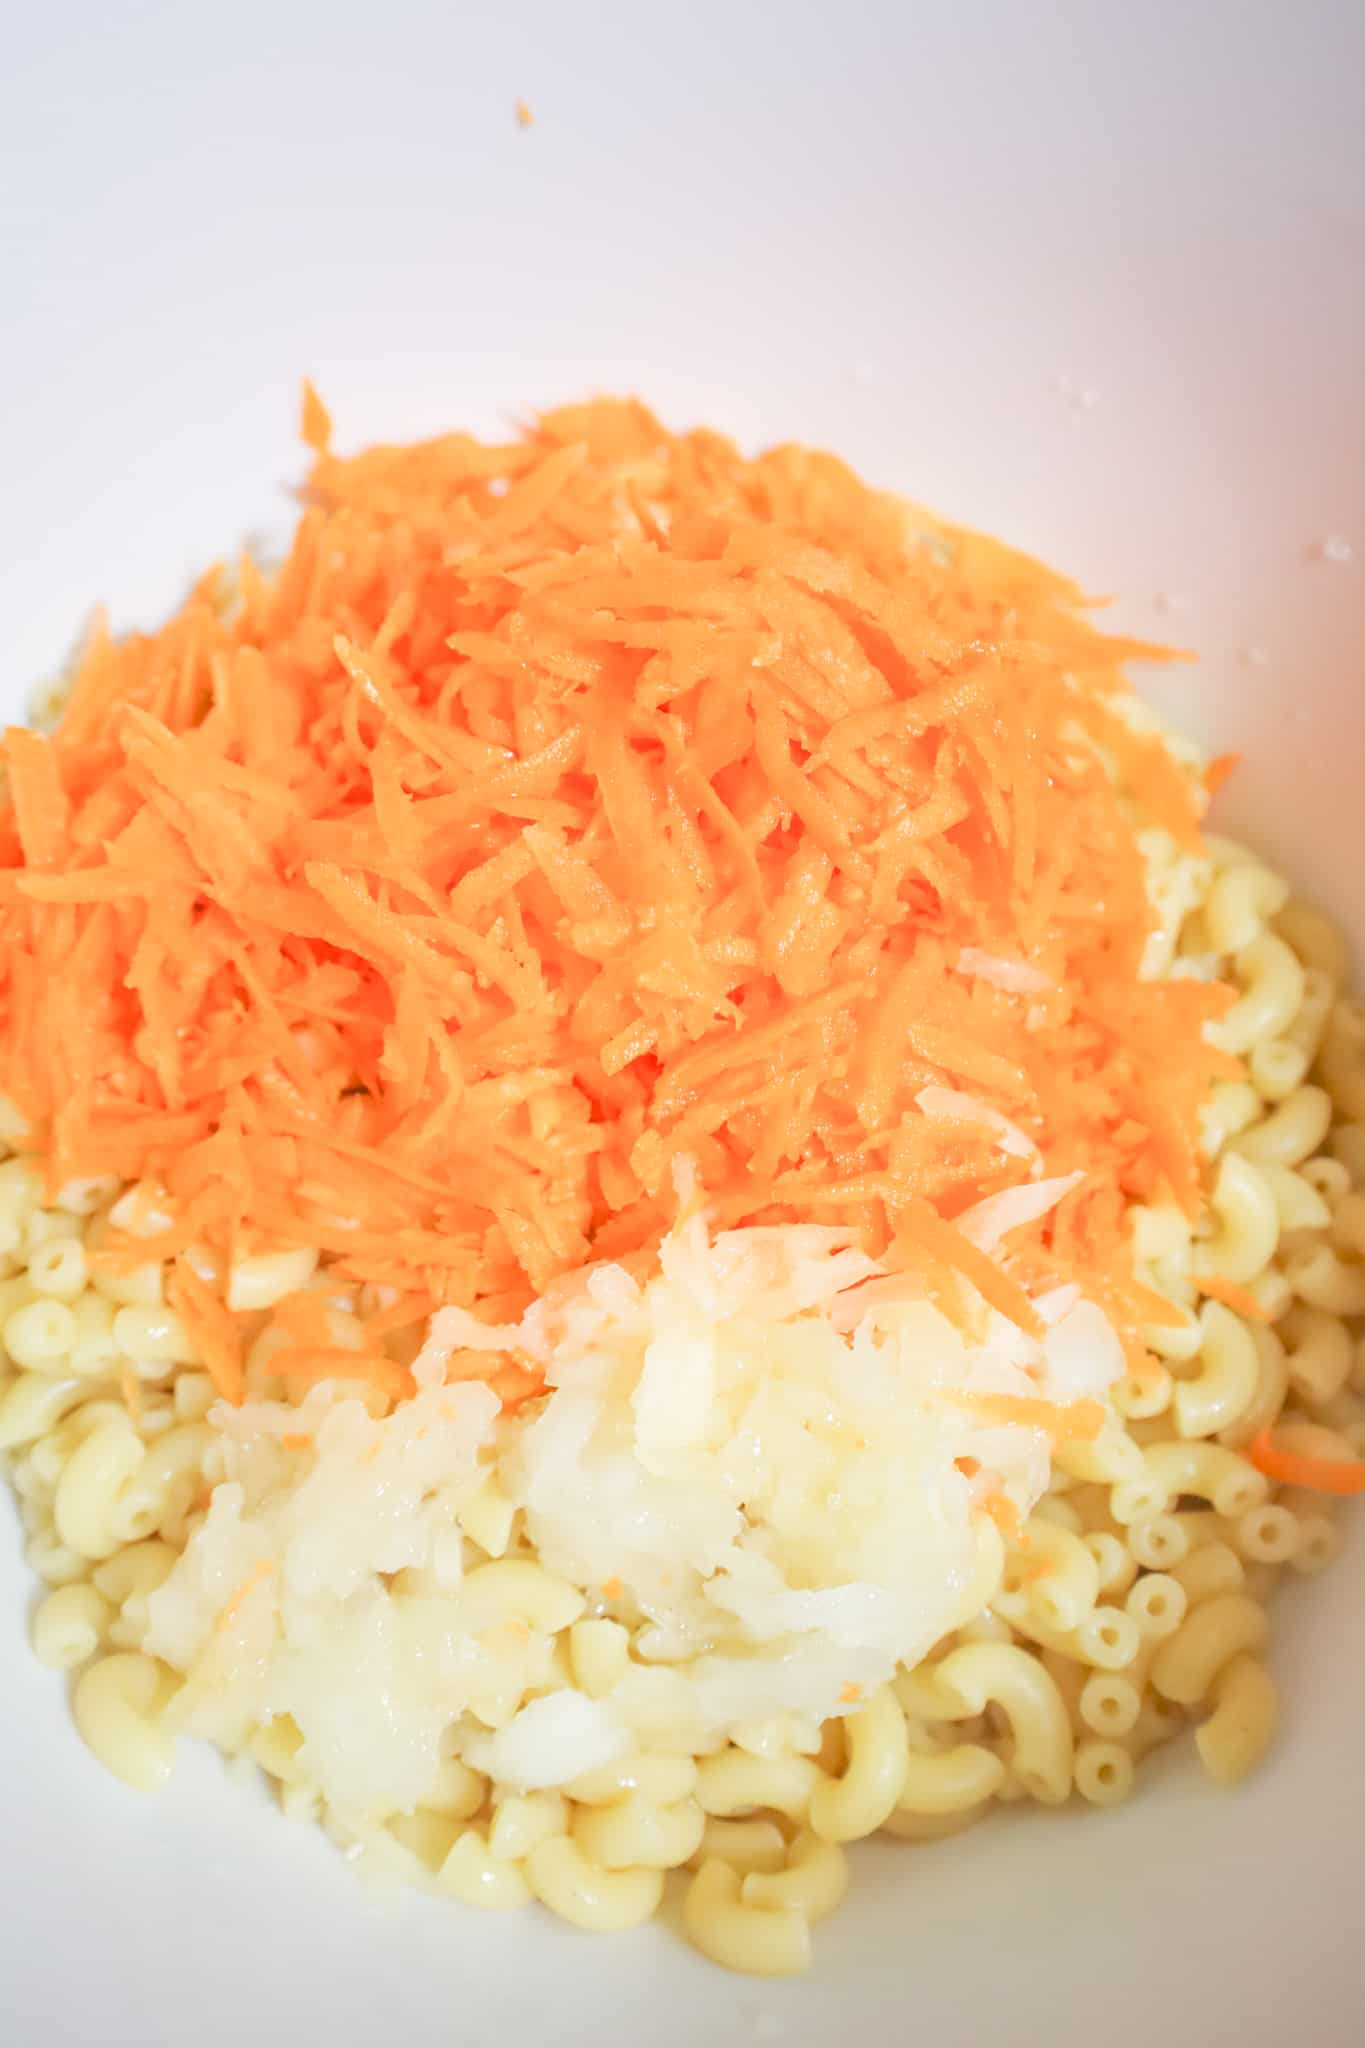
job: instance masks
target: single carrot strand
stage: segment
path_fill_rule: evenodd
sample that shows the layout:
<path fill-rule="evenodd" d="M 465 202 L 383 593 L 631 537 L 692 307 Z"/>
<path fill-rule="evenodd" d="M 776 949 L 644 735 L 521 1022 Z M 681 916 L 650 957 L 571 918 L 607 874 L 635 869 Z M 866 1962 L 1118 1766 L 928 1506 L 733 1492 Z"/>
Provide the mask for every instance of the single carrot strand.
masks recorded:
<path fill-rule="evenodd" d="M 1328 1459 L 1291 1451 L 1276 1444 L 1270 1430 L 1266 1427 L 1246 1447 L 1245 1455 L 1256 1468 L 1278 1483 L 1343 1497 L 1365 1493 L 1365 1460 L 1353 1461 Z"/>
<path fill-rule="evenodd" d="M 1202 1277 L 1199 1283 L 1201 1291 L 1245 1319 L 1254 1322 L 1267 1323 L 1270 1319 L 1267 1310 L 1250 1290 L 1216 1275 Z"/>

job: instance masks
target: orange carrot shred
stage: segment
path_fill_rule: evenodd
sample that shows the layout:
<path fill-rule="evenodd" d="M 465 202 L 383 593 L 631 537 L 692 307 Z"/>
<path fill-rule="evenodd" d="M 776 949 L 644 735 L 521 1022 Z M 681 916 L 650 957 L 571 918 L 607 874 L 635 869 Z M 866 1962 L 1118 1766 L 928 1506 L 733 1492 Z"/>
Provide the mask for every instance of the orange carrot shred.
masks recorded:
<path fill-rule="evenodd" d="M 1228 1308 L 1245 1320 L 1264 1323 L 1270 1320 L 1269 1312 L 1249 1289 L 1214 1274 L 1202 1277 L 1199 1283 L 1202 1292 Z"/>
<path fill-rule="evenodd" d="M 1235 752 L 1225 752 L 1213 758 L 1204 770 L 1203 779 L 1205 790 L 1210 798 L 1217 794 L 1241 764 L 1242 756 Z"/>
<path fill-rule="evenodd" d="M 231 590 L 211 572 L 159 632 L 90 638 L 53 734 L 7 733 L 0 807 L 0 1088 L 27 1117 L 55 1183 L 90 1172 L 161 1185 L 173 1220 L 161 1239 L 118 1251 L 175 1260 L 170 1294 L 223 1398 L 245 1395 L 241 1324 L 185 1257 L 199 1244 L 227 1269 L 244 1229 L 324 1252 L 346 1284 L 378 1299 L 362 1352 L 339 1356 L 325 1328 L 288 1329 L 287 1384 L 359 1372 L 396 1399 L 412 1386 L 382 1341 L 446 1300 L 512 1320 L 533 1295 L 594 1257 L 645 1258 L 670 1222 L 673 1160 L 690 1154 L 712 1212 L 726 1223 L 837 1222 L 924 1272 L 924 1292 L 964 1323 L 985 1303 L 1037 1337 L 1036 1293 L 1073 1279 L 1105 1307 L 1131 1353 L 1150 1314 L 1134 1289 L 1125 1210 L 1165 1185 L 1189 1208 L 1199 1192 L 1198 1108 L 1211 1079 L 1236 1067 L 1203 1040 L 1229 992 L 1140 974 L 1152 922 L 1132 807 L 1196 847 L 1203 793 L 1162 744 L 1121 717 L 1125 661 L 1163 652 L 1100 633 L 1071 585 L 1022 555 L 908 509 L 827 456 L 788 445 L 749 460 L 713 431 L 673 435 L 637 401 L 602 399 L 548 413 L 502 445 L 461 434 L 338 456 L 326 407 L 305 384 L 301 431 L 315 458 L 293 544 L 276 572 L 243 562 Z M 1031 1161 L 994 1144 L 1003 1119 L 1027 1132 L 1050 1175 L 1084 1167 L 1087 1182 L 1053 1214 L 1010 1234 L 1007 1271 L 952 1221 L 974 1202 L 1026 1182 Z M 451 1373 L 485 1379 L 508 1407 L 538 1398 L 544 1379 L 525 1360 L 472 1352 Z M 971 1094 L 982 1117 L 933 1119 L 913 1109 L 927 1084 Z M 1003 980 L 955 971 L 965 949 L 1003 964 Z"/>
<path fill-rule="evenodd" d="M 1246 1447 L 1245 1455 L 1256 1468 L 1278 1483 L 1339 1496 L 1349 1496 L 1365 1493 L 1365 1460 L 1336 1460 L 1291 1451 L 1276 1444 L 1270 1430 L 1266 1427 Z"/>

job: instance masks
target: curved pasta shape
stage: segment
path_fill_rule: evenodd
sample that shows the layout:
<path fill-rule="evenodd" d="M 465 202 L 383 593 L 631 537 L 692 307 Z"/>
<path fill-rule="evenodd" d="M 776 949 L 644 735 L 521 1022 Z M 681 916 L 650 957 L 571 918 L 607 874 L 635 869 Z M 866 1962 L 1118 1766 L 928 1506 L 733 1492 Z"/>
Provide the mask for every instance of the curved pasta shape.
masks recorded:
<path fill-rule="evenodd" d="M 508 1864 L 519 1863 L 540 1843 L 568 1832 L 570 1816 L 567 1801 L 557 1793 L 541 1792 L 508 1796 L 497 1802 L 487 1830 L 487 1845 L 490 1853 L 500 1861 Z"/>
<path fill-rule="evenodd" d="M 719 1858 L 743 1876 L 753 1872 L 774 1873 L 785 1868 L 787 1853 L 786 1839 L 775 1822 L 763 1819 L 733 1820 L 706 1817 L 701 1843 L 691 1863 L 697 1869 L 706 1859 Z"/>
<path fill-rule="evenodd" d="M 1184 1438 L 1208 1437 L 1232 1426 L 1251 1405 L 1259 1381 L 1259 1358 L 1247 1323 L 1220 1303 L 1210 1299 L 1200 1309 L 1201 1342 L 1198 1375 L 1175 1383 L 1171 1405 L 1178 1434 Z"/>
<path fill-rule="evenodd" d="M 1365 1002 L 1352 998 L 1338 1001 L 1330 1013 L 1318 1058 L 1319 1072 L 1337 1110 L 1345 1119 L 1365 1122 Z"/>
<path fill-rule="evenodd" d="M 806 1915 L 790 1907 L 772 1908 L 743 1903 L 739 1875 L 717 1858 L 703 1864 L 685 1893 L 682 1909 L 683 1926 L 689 1940 L 703 1954 L 724 1967 L 747 1974 L 763 1976 L 797 1975 L 809 1968 L 810 1932 Z"/>
<path fill-rule="evenodd" d="M 615 1805 L 581 1808 L 573 1821 L 572 1836 L 591 1862 L 611 1872 L 636 1867 L 663 1870 L 683 1866 L 694 1856 L 703 1838 L 706 1819 L 697 1803 L 690 1800 L 663 1807 L 635 1792 Z"/>
<path fill-rule="evenodd" d="M 1208 1694 L 1216 1676 L 1234 1657 L 1244 1652 L 1260 1653 L 1268 1640 L 1269 1626 L 1265 1609 L 1243 1593 L 1230 1593 L 1207 1600 L 1193 1609 L 1179 1629 L 1160 1646 L 1151 1666 L 1151 1683 L 1165 1698 L 1180 1706 L 1192 1706 Z"/>
<path fill-rule="evenodd" d="M 611 1691 L 626 1671 L 628 1663 L 629 1632 L 623 1625 L 609 1619 L 587 1619 L 571 1623 L 569 1630 L 569 1657 L 574 1686 L 592 1698 L 599 1698 Z"/>
<path fill-rule="evenodd" d="M 1235 1452 L 1225 1446 L 1202 1440 L 1148 1446 L 1144 1455 L 1148 1474 L 1169 1500 L 1187 1493 L 1208 1500 L 1219 1515 L 1234 1518 L 1268 1498 L 1269 1481 Z"/>
<path fill-rule="evenodd" d="M 741 1879 L 740 1898 L 743 1905 L 768 1909 L 796 1909 L 810 1925 L 828 1916 L 841 1904 L 849 1885 L 848 1861 L 841 1847 L 804 1829 L 793 1838 L 786 1867 L 775 1873 L 750 1872 Z"/>
<path fill-rule="evenodd" d="M 557 1916 L 589 1932 L 607 1933 L 637 1925 L 654 1915 L 663 1894 L 662 1870 L 630 1869 L 609 1872 L 590 1862 L 571 1838 L 556 1835 L 538 1844 L 525 1859 L 524 1874 L 535 1896 Z"/>
<path fill-rule="evenodd" d="M 809 1804 L 810 1828 L 823 1840 L 842 1843 L 873 1834 L 895 1805 L 904 1779 L 908 1750 L 905 1719 L 898 1700 L 888 1687 L 882 1687 L 858 1714 L 843 1717 L 849 1762 L 839 1779 L 822 1778 L 812 1792 Z"/>
<path fill-rule="evenodd" d="M 1278 1720 L 1278 1694 L 1273 1679 L 1255 1656 L 1238 1654 L 1220 1672 L 1213 1686 L 1214 1711 L 1195 1733 L 1196 1746 L 1206 1772 L 1217 1783 L 1230 1786 L 1240 1781 L 1261 1761 L 1273 1739 Z"/>
<path fill-rule="evenodd" d="M 161 1708 L 174 1680 L 167 1668 L 143 1654 L 121 1652 L 89 1664 L 74 1683 L 71 1708 L 78 1732 L 99 1761 L 134 1789 L 148 1791 L 158 1789 L 169 1777 L 175 1761 L 175 1740 L 162 1719 Z"/>
<path fill-rule="evenodd" d="M 1270 1114 L 1230 1140 L 1230 1149 L 1257 1164 L 1276 1164 L 1291 1168 L 1299 1165 L 1319 1149 L 1331 1125 L 1331 1100 L 1324 1088 L 1302 1085 L 1280 1102 Z"/>
<path fill-rule="evenodd" d="M 1054 1682 L 1033 1656 L 1015 1646 L 999 1644 L 969 1644 L 954 1650 L 936 1667 L 936 1682 L 946 1695 L 957 1697 L 965 1714 L 979 1714 L 993 1701 L 1008 1717 L 1014 1741 L 1013 1770 L 1034 1797 L 1046 1803 L 1063 1803 L 1071 1789 L 1072 1733 L 1065 1706 Z"/>
<path fill-rule="evenodd" d="M 1074 1767 L 1075 1789 L 1090 1804 L 1109 1806 L 1120 1804 L 1132 1794 L 1135 1778 L 1135 1763 L 1129 1751 L 1116 1742 L 1104 1740 L 1087 1740 L 1077 1745 Z"/>
<path fill-rule="evenodd" d="M 469 1828 L 457 1836 L 437 1874 L 439 1887 L 467 1905 L 490 1911 L 513 1910 L 529 1903 L 533 1895 L 532 1888 L 518 1865 L 501 1859 L 493 1854 L 485 1837 L 478 1829 Z"/>
<path fill-rule="evenodd" d="M 142 1464 L 145 1453 L 140 1439 L 126 1421 L 101 1423 L 73 1452 L 60 1474 L 54 1501 L 54 1521 L 62 1542 L 81 1555 L 95 1560 L 108 1557 L 121 1541 L 114 1517 L 120 1494 Z"/>
<path fill-rule="evenodd" d="M 1029 1565 L 1028 1600 L 1038 1617 L 1053 1628 L 1074 1629 L 1093 1608 L 1099 1593 L 1100 1566 L 1080 1536 L 1034 1513 L 1024 1525 L 1023 1533 Z"/>
<path fill-rule="evenodd" d="M 1244 991 L 1223 1017 L 1205 1027 L 1208 1041 L 1225 1052 L 1245 1054 L 1257 1043 L 1280 1036 L 1290 1025 L 1301 1008 L 1304 995 L 1304 970 L 1290 946 L 1274 934 L 1265 930 L 1236 953 L 1235 969 Z"/>
<path fill-rule="evenodd" d="M 1203 911 L 1212 950 L 1221 954 L 1238 954 L 1266 932 L 1270 919 L 1285 909 L 1290 895 L 1289 884 L 1257 860 L 1239 850 L 1241 858 L 1221 869 L 1212 881 Z"/>
<path fill-rule="evenodd" d="M 1196 1276 L 1246 1284 L 1271 1262 L 1280 1236 L 1279 1213 L 1272 1193 L 1260 1169 L 1236 1152 L 1223 1153 L 1209 1201 L 1217 1226 L 1213 1234 L 1193 1247 L 1192 1264 Z"/>
<path fill-rule="evenodd" d="M 1285 1275 L 1294 1294 L 1309 1305 L 1338 1316 L 1354 1316 L 1365 1314 L 1365 1266 L 1349 1264 L 1329 1244 L 1319 1243 L 1296 1249 L 1285 1262 Z"/>
<path fill-rule="evenodd" d="M 94 1587 L 85 1582 L 58 1587 L 42 1600 L 35 1611 L 31 1626 L 31 1638 L 35 1656 L 49 1668 L 69 1671 L 88 1660 L 97 1651 L 115 1611 Z"/>
<path fill-rule="evenodd" d="M 1344 1389 L 1351 1374 L 1355 1349 L 1351 1334 L 1339 1316 L 1299 1301 L 1282 1317 L 1277 1332 L 1285 1346 L 1288 1381 L 1300 1398 L 1317 1407 L 1331 1401 Z"/>
<path fill-rule="evenodd" d="M 938 1816 L 956 1814 L 976 1806 L 994 1796 L 1004 1781 L 1007 1772 L 1003 1760 L 993 1751 L 977 1744 L 964 1743 L 938 1753 L 926 1754 L 912 1749 L 908 1753 L 896 1812 Z"/>
<path fill-rule="evenodd" d="M 670 1805 L 693 1796 L 699 1785 L 699 1761 L 690 1755 L 648 1752 L 630 1756 L 581 1776 L 564 1787 L 567 1796 L 582 1804 L 612 1804 L 633 1792 L 662 1805 Z"/>
<path fill-rule="evenodd" d="M 1249 1326 L 1249 1332 L 1257 1360 L 1257 1384 L 1250 1403 L 1235 1420 L 1219 1433 L 1219 1441 L 1228 1448 L 1240 1449 L 1276 1419 L 1284 1403 L 1288 1388 L 1288 1368 L 1284 1345 L 1274 1330 L 1262 1325 Z"/>
<path fill-rule="evenodd" d="M 536 1632 L 552 1636 L 578 1619 L 586 1604 L 585 1594 L 532 1560 L 501 1558 L 477 1567 L 464 1578 L 459 1589 L 458 1604 L 462 1623 L 475 1635 L 508 1620 L 519 1620 Z"/>
<path fill-rule="evenodd" d="M 730 1818 L 765 1810 L 780 1812 L 790 1819 L 804 1818 L 816 1788 L 824 1782 L 825 1774 L 809 1758 L 794 1756 L 766 1760 L 732 1748 L 701 1759 L 697 1767 L 696 1796 L 705 1814 Z"/>

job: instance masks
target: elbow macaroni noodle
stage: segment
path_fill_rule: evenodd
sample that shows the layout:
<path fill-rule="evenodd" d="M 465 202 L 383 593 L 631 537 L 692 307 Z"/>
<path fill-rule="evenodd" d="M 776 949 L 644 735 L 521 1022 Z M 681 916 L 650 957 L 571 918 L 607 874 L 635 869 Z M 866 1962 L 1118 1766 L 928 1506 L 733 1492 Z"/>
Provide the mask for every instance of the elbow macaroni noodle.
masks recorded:
<path fill-rule="evenodd" d="M 1053 1487 L 1009 1543 L 986 1521 L 959 1626 L 918 1666 L 859 1696 L 825 1726 L 792 1714 L 731 1729 L 729 1743 L 698 1757 L 661 1746 L 599 1764 L 549 1791 L 500 1784 L 453 1753 L 444 1757 L 423 1804 L 365 1835 L 325 1806 L 288 1713 L 233 1740 L 275 1783 L 281 1805 L 437 1892 L 482 1910 L 513 1911 L 534 1899 L 577 1927 L 602 1933 L 638 1925 L 679 1884 L 683 1930 L 704 1956 L 751 1974 L 792 1974 L 808 1966 L 812 1926 L 840 1904 L 849 1880 L 845 1846 L 877 1831 L 926 1845 L 975 1824 L 998 1802 L 1116 1804 L 1130 1796 L 1142 1758 L 1192 1722 L 1201 1764 L 1220 1785 L 1239 1781 L 1264 1755 L 1278 1720 L 1264 1592 L 1280 1573 L 1320 1570 L 1340 1547 L 1331 1497 L 1269 1481 L 1245 1451 L 1271 1425 L 1284 1450 L 1340 1462 L 1365 1447 L 1365 1006 L 1344 993 L 1348 958 L 1339 932 L 1259 863 L 1218 840 L 1163 947 L 1201 972 L 1210 958 L 1238 995 L 1210 1036 L 1246 1061 L 1246 1077 L 1214 1087 L 1203 1112 L 1208 1198 L 1197 1222 L 1160 1202 L 1132 1209 L 1134 1263 L 1178 1319 L 1150 1327 L 1151 1357 L 1118 1380 L 1099 1437 L 1057 1450 Z M 72 1714 L 89 1749 L 130 1786 L 153 1790 L 171 1773 L 180 1678 L 144 1650 L 149 1604 L 205 1514 L 215 1479 L 214 1389 L 173 1309 L 158 1261 L 110 1272 L 97 1255 L 109 1225 L 147 1235 L 167 1223 L 146 1191 L 75 1182 L 45 1205 L 40 1175 L 20 1155 L 0 1162 L 0 1450 L 10 1461 L 32 1562 L 46 1586 L 30 1621 L 35 1655 L 73 1677 Z M 537 1687 L 569 1688 L 594 1703 L 643 1675 L 644 1638 L 534 1556 L 513 1504 L 490 1476 L 458 1509 L 457 1626 L 491 1649 L 482 1726 L 501 1729 Z M 289 1250 L 243 1256 L 226 1277 L 229 1310 L 258 1319 L 287 1295 L 325 1284 L 317 1252 Z M 420 1608 L 433 1573 L 396 1573 L 397 1604 Z M 249 1371 L 267 1376 L 272 1349 L 247 1321 Z M 0 1145 L 22 1143 L 22 1125 L 0 1104 Z M 496 1676 L 498 1645 L 517 1645 L 516 1677 Z M 201 1658 L 183 1691 L 208 1683 Z"/>

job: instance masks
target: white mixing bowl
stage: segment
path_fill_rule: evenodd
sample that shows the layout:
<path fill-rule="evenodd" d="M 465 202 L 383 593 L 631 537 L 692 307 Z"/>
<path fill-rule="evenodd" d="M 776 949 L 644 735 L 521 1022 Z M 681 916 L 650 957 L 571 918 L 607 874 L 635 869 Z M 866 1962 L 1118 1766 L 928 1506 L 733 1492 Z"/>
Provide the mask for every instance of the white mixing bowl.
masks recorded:
<path fill-rule="evenodd" d="M 1121 623 L 1196 648 L 1202 665 L 1161 675 L 1162 706 L 1247 762 L 1223 812 L 1364 932 L 1365 154 L 1359 117 L 1365 10 L 1323 0 L 813 4 L 800 0 L 465 7 L 428 0 L 244 0 L 224 11 L 171 0 L 108 9 L 57 0 L 9 22 L 0 92 L 4 300 L 0 554 L 9 718 L 100 597 L 120 623 L 149 620 L 176 599 L 191 568 L 286 518 L 299 378 L 319 382 L 345 446 L 498 417 L 590 389 L 637 389 L 673 422 L 714 421 L 751 443 L 789 436 L 835 446 L 876 479 L 1012 538 L 1120 598 Z M 769 1987 L 720 1976 L 660 1927 L 600 1944 L 537 1916 L 491 1921 L 421 1900 L 376 1908 L 319 1835 L 287 1826 L 198 1755 L 156 1804 L 125 1791 L 87 1756 L 21 1637 L 29 1587 L 0 1507 L 5 1813 L 0 1849 L 0 2038 L 21 2048 L 94 2043 L 435 2048 L 449 2042 L 878 2043 L 1275 2048 L 1301 2034 L 1330 2048 L 1361 2038 L 1358 1892 L 1365 1878 L 1365 1547 L 1281 1603 L 1274 1660 L 1288 1699 L 1283 1739 L 1261 1777 L 1228 1796 L 1175 1760 L 1120 1811 L 1015 1815 L 940 1847 L 864 1851 L 850 1907 L 820 1933 L 813 1978 Z"/>

